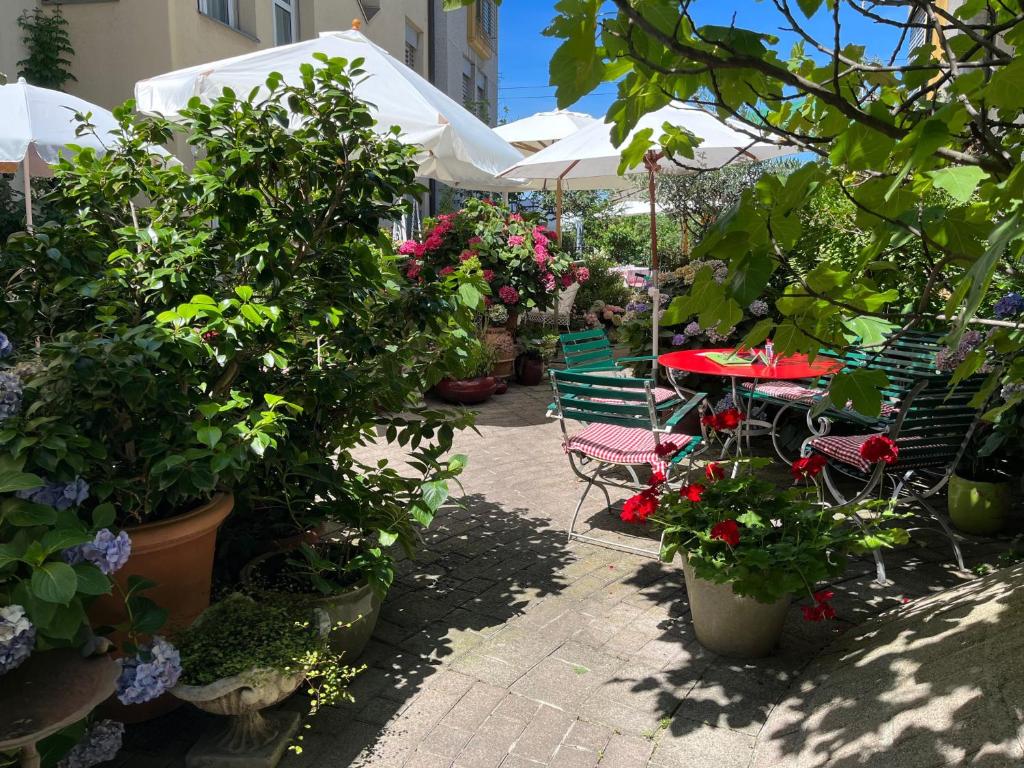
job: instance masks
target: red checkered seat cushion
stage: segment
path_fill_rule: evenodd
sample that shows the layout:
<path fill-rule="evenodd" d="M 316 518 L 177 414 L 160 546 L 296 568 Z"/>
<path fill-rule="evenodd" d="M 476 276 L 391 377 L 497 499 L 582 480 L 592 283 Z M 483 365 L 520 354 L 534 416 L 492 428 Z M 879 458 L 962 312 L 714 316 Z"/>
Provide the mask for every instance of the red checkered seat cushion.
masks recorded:
<path fill-rule="evenodd" d="M 574 451 L 597 460 L 627 465 L 649 465 L 656 471 L 666 471 L 669 457 L 659 457 L 655 451 L 655 443 L 654 436 L 650 430 L 598 423 L 594 423 L 572 436 L 563 446 L 567 452 Z M 661 444 L 673 443 L 681 449 L 690 444 L 694 438 L 684 434 L 671 434 L 661 438 Z"/>
<path fill-rule="evenodd" d="M 756 384 L 756 392 L 763 395 L 789 401 L 812 400 L 824 394 L 825 389 L 814 387 L 808 387 L 794 381 L 778 381 L 774 380 Z M 754 382 L 745 382 L 740 385 L 747 390 L 755 390 Z"/>
<path fill-rule="evenodd" d="M 860 449 L 864 442 L 878 433 L 847 436 L 829 435 L 813 439 L 810 444 L 812 449 L 829 457 L 852 466 L 864 472 L 870 471 L 873 466 L 860 455 Z"/>
<path fill-rule="evenodd" d="M 678 397 L 677 393 L 671 389 L 663 387 L 652 387 L 652 395 L 656 403 L 660 404 L 674 398 Z M 592 398 L 594 402 L 602 402 L 616 404 L 621 404 L 627 402 L 621 399 L 603 398 Z M 642 404 L 643 401 L 629 401 L 629 404 Z"/>

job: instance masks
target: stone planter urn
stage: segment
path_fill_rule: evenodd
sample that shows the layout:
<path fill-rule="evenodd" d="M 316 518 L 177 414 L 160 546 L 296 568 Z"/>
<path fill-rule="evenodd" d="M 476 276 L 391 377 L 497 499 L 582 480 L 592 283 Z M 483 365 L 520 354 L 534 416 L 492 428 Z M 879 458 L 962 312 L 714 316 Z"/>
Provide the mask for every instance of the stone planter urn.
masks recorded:
<path fill-rule="evenodd" d="M 949 481 L 947 496 L 950 517 L 955 527 L 962 532 L 974 535 L 992 535 L 1001 531 L 1008 523 L 1012 502 L 1012 485 L 1009 478 L 968 479 L 954 472 Z"/>
<path fill-rule="evenodd" d="M 191 703 L 203 711 L 229 717 L 226 727 L 216 727 L 206 732 L 186 755 L 186 766 L 193 768 L 274 768 L 283 757 L 290 740 L 298 730 L 300 717 L 298 712 L 277 711 L 264 715 L 262 711 L 279 703 L 292 694 L 306 677 L 304 671 L 287 674 L 276 670 L 254 669 L 201 686 L 179 684 L 169 691 L 177 698 Z"/>
<path fill-rule="evenodd" d="M 697 639 L 706 649 L 724 656 L 736 658 L 760 658 L 771 654 L 779 642 L 790 603 L 789 595 L 769 604 L 735 594 L 730 583 L 719 584 L 697 577 L 684 555 L 683 569 L 692 618 Z"/>

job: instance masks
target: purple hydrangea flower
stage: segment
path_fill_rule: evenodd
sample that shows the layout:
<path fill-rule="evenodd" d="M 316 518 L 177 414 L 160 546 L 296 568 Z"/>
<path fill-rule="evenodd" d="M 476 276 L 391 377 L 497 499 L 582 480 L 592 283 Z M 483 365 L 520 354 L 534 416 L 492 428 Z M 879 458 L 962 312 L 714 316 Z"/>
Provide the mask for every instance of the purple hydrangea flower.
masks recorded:
<path fill-rule="evenodd" d="M 127 561 L 131 552 L 131 540 L 126 532 L 122 531 L 115 536 L 109 529 L 102 529 L 96 533 L 93 541 L 68 548 L 62 552 L 62 556 L 65 561 L 73 565 L 84 562 L 88 562 L 97 566 L 102 573 L 110 575 L 120 569 Z"/>
<path fill-rule="evenodd" d="M 716 283 L 721 284 L 727 280 L 728 276 L 728 268 L 724 266 L 715 269 L 713 274 L 713 278 Z"/>
<path fill-rule="evenodd" d="M 736 332 L 734 327 L 727 329 L 724 334 L 720 334 L 716 329 L 718 327 L 714 327 L 707 330 L 707 337 L 712 342 L 718 343 L 726 341 Z"/>
<path fill-rule="evenodd" d="M 73 506 L 77 506 L 87 499 L 89 494 L 89 484 L 81 478 L 77 478 L 69 483 L 51 481 L 40 487 L 26 490 L 19 491 L 15 494 L 20 498 L 28 500 L 34 503 L 53 507 L 59 510 L 65 510 Z"/>
<path fill-rule="evenodd" d="M 947 372 L 955 370 L 966 358 L 972 352 L 979 347 L 984 340 L 983 334 L 976 330 L 968 330 L 962 336 L 955 350 L 946 346 L 936 354 L 936 366 L 939 371 Z"/>
<path fill-rule="evenodd" d="M 686 336 L 691 337 L 699 336 L 702 331 L 701 327 L 697 321 L 692 321 L 686 325 L 683 332 Z"/>
<path fill-rule="evenodd" d="M 1024 382 L 1018 382 L 1014 383 L 1008 384 L 1001 388 L 1000 397 L 1005 401 L 1018 394 L 1024 393 Z"/>
<path fill-rule="evenodd" d="M 760 299 L 756 299 L 749 305 L 748 310 L 753 317 L 762 317 L 768 314 L 769 310 L 769 306 L 766 301 Z"/>
<path fill-rule="evenodd" d="M 93 724 L 82 738 L 67 754 L 58 764 L 57 768 L 89 768 L 114 759 L 122 746 L 125 727 L 123 723 L 111 720 L 103 720 Z"/>
<path fill-rule="evenodd" d="M 34 646 L 36 634 L 36 629 L 26 616 L 25 609 L 20 605 L 12 604 L 0 608 L 0 676 L 16 668 L 30 656 Z"/>
<path fill-rule="evenodd" d="M 15 415 L 20 411 L 22 396 L 22 385 L 18 376 L 10 370 L 0 370 L 0 421 Z"/>
<path fill-rule="evenodd" d="M 7 336 L 2 332 L 0 332 L 0 359 L 8 357 L 14 352 L 14 346 Z"/>
<path fill-rule="evenodd" d="M 144 703 L 160 696 L 176 684 L 181 674 L 180 654 L 174 646 L 160 636 L 154 636 L 150 647 L 141 648 L 139 654 L 130 658 L 124 658 L 117 660 L 122 670 L 117 681 L 117 697 L 125 705 Z"/>
<path fill-rule="evenodd" d="M 674 346 L 679 346 L 685 344 L 689 338 L 684 334 L 682 333 L 674 334 L 671 340 L 671 344 Z"/>
<path fill-rule="evenodd" d="M 993 312 L 996 318 L 1003 319 L 1015 318 L 1024 313 L 1024 296 L 1017 292 L 1011 292 L 1006 295 L 997 301 L 994 307 Z"/>
<path fill-rule="evenodd" d="M 722 398 L 718 400 L 714 407 L 714 412 L 717 413 L 736 407 L 735 402 L 731 393 L 727 393 Z"/>

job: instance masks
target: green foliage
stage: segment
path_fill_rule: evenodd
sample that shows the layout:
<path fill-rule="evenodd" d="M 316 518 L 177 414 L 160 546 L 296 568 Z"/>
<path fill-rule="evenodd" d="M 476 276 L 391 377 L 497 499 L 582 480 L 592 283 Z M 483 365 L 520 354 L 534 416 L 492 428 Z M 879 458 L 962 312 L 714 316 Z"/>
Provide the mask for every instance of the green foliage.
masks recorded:
<path fill-rule="evenodd" d="M 59 90 L 69 81 L 77 81 L 70 70 L 70 58 L 74 52 L 67 29 L 68 23 L 61 11 L 60 6 L 56 6 L 49 13 L 40 8 L 26 9 L 19 17 L 17 22 L 22 31 L 22 41 L 27 51 L 27 57 L 17 62 L 19 68 L 18 75 L 25 78 L 29 83 L 37 86 Z"/>
<path fill-rule="evenodd" d="M 787 595 L 812 591 L 813 584 L 840 576 L 845 567 L 847 552 L 859 553 L 907 542 L 906 531 L 882 526 L 897 517 L 887 506 L 872 502 L 865 505 L 877 513 L 861 527 L 850 518 L 859 510 L 845 507 L 840 513 L 819 503 L 813 490 L 798 487 L 784 492 L 751 470 L 769 463 L 765 460 L 749 460 L 735 477 L 728 477 L 731 467 L 723 465 L 726 477 L 707 484 L 699 501 L 689 501 L 684 494 L 667 492 L 661 497 L 657 511 L 650 519 L 663 530 L 661 557 L 668 563 L 679 553 L 687 557 L 697 576 L 718 583 L 730 583 L 735 593 L 769 603 Z M 727 520 L 736 523 L 739 539 L 733 546 L 712 534 L 714 526 Z"/>
<path fill-rule="evenodd" d="M 311 699 L 311 714 L 322 706 L 353 699 L 346 689 L 347 683 L 360 671 L 343 665 L 340 655 L 330 652 L 327 636 L 312 609 L 307 605 L 265 595 L 257 601 L 235 593 L 211 607 L 189 628 L 173 638 L 181 657 L 182 671 L 181 682 L 188 685 L 205 685 L 240 674 L 272 671 L 284 673 L 304 673 Z"/>
<path fill-rule="evenodd" d="M 584 265 L 589 269 L 589 279 L 581 285 L 577 292 L 574 307 L 577 312 L 586 312 L 592 309 L 596 302 L 622 307 L 629 301 L 630 291 L 625 284 L 621 275 L 610 270 L 616 264 L 600 252 L 584 257 Z"/>

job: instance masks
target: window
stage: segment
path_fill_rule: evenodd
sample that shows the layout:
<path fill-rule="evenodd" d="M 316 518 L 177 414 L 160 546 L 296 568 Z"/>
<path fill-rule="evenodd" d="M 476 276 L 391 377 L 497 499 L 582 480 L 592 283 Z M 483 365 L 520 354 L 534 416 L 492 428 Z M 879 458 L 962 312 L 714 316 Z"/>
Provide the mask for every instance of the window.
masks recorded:
<path fill-rule="evenodd" d="M 291 44 L 297 40 L 297 0 L 272 0 L 274 17 L 274 39 L 275 45 Z"/>
<path fill-rule="evenodd" d="M 475 5 L 475 10 L 481 34 L 490 41 L 496 41 L 497 37 L 497 26 L 498 12 L 493 0 L 479 0 Z"/>
<path fill-rule="evenodd" d="M 488 100 L 488 79 L 486 75 L 478 71 L 477 75 L 476 92 L 476 100 L 481 103 L 486 103 Z"/>
<path fill-rule="evenodd" d="M 475 66 L 472 61 L 464 58 L 464 67 L 462 77 L 462 101 L 464 106 L 471 106 L 474 99 Z"/>
<path fill-rule="evenodd" d="M 236 0 L 199 0 L 199 11 L 203 14 L 234 28 L 238 28 Z"/>
<path fill-rule="evenodd" d="M 407 20 L 406 25 L 406 36 L 404 52 L 404 60 L 406 65 L 415 70 L 419 67 L 419 55 L 421 34 L 419 30 Z"/>
<path fill-rule="evenodd" d="M 368 22 L 372 20 L 380 10 L 381 4 L 378 0 L 358 0 L 358 4 L 366 21 Z"/>

